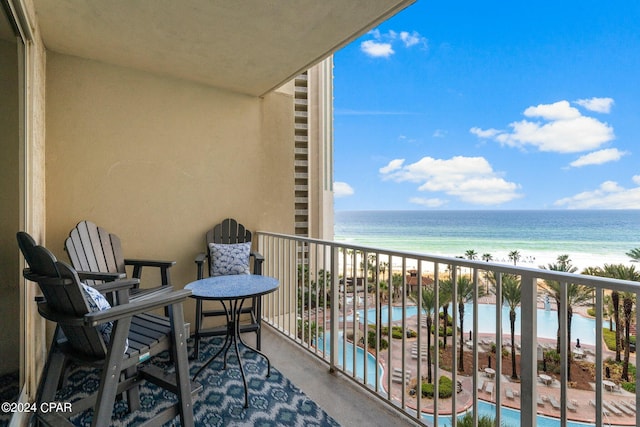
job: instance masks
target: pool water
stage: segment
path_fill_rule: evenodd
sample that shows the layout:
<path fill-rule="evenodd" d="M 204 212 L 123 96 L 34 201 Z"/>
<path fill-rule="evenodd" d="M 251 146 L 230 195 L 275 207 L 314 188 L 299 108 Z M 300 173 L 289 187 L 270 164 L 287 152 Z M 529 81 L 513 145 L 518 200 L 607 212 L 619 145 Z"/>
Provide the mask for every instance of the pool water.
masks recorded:
<path fill-rule="evenodd" d="M 582 344 L 595 345 L 595 320 L 575 314 L 572 317 L 571 337 L 572 341 L 579 339 Z M 556 339 L 558 325 L 557 312 L 538 308 L 537 315 L 537 330 L 539 338 Z M 478 304 L 478 319 L 483 319 L 479 324 L 479 333 L 495 334 L 495 306 L 491 304 Z M 465 332 L 472 331 L 472 312 L 473 308 L 472 304 L 465 304 L 464 325 Z M 503 306 L 502 313 L 502 332 L 510 333 L 509 310 L 508 306 Z M 391 314 L 392 321 L 401 321 L 403 317 L 403 307 L 392 307 Z M 367 322 L 374 325 L 376 319 L 376 308 L 366 310 Z M 519 335 L 521 323 L 520 307 L 516 307 L 515 335 Z M 383 324 L 388 323 L 389 315 L 389 306 L 383 306 L 381 312 Z M 417 306 L 406 306 L 406 317 L 417 316 Z M 365 322 L 365 310 L 357 310 L 361 322 Z"/>
<path fill-rule="evenodd" d="M 338 365 L 343 366 L 345 370 L 352 373 L 354 372 L 353 365 L 354 361 L 353 356 L 354 347 L 353 343 L 349 342 L 344 343 L 343 336 L 341 332 L 338 339 Z M 365 383 L 375 388 L 376 382 L 376 361 L 374 356 L 366 351 L 367 381 Z M 356 367 L 355 371 L 356 377 L 363 379 L 365 370 L 364 367 L 365 353 L 364 349 L 360 347 L 356 347 Z M 331 344 L 330 335 L 328 332 L 324 334 L 324 339 L 320 338 L 317 348 L 321 351 L 325 348 L 328 355 L 331 351 Z M 384 372 L 382 365 L 378 365 L 380 376 L 380 385 L 383 386 L 382 377 Z M 345 353 L 344 348 L 346 351 L 346 365 L 344 362 Z"/>
<path fill-rule="evenodd" d="M 521 426 L 520 411 L 514 409 L 502 407 L 501 410 L 501 425 L 505 427 L 517 427 Z M 483 401 L 478 401 L 478 415 L 486 415 L 492 418 L 495 418 L 496 405 L 494 404 Z M 537 422 L 537 426 L 542 427 L 559 427 L 561 424 L 559 419 L 540 415 L 536 416 Z M 438 425 L 445 426 L 451 426 L 451 416 L 438 416 Z M 566 426 L 569 427 L 581 427 L 592 426 L 593 424 L 584 423 L 572 421 L 567 421 Z M 422 418 L 432 422 L 434 418 L 433 415 L 424 414 Z M 465 414 L 459 414 L 457 418 L 461 418 Z"/>

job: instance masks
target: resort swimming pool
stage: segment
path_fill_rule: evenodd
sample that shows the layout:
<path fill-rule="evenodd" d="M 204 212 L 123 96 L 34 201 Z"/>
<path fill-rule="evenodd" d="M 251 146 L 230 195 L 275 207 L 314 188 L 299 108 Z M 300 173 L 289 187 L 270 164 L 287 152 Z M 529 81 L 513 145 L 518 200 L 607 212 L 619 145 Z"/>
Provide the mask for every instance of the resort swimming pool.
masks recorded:
<path fill-rule="evenodd" d="M 343 357 L 345 353 L 343 350 L 343 340 L 341 333 L 338 340 L 338 364 L 344 367 L 347 372 L 354 372 L 353 365 L 354 347 L 352 342 L 346 342 L 346 364 L 344 362 Z M 368 352 L 366 353 L 367 367 L 367 384 L 373 387 L 376 385 L 376 361 L 374 356 Z M 356 347 L 356 368 L 355 373 L 358 378 L 364 378 L 364 349 L 360 347 Z M 330 340 L 330 335 L 328 332 L 324 334 L 324 339 L 320 338 L 317 348 L 322 351 L 325 347 L 328 355 L 331 351 Z M 383 368 L 380 364 L 379 368 L 380 376 L 380 384 L 382 385 Z"/>
<path fill-rule="evenodd" d="M 574 314 L 572 320 L 571 337 L 573 342 L 578 338 L 582 344 L 595 345 L 595 320 Z M 537 310 L 537 329 L 539 338 L 556 339 L 557 325 L 557 312 L 541 309 Z M 491 304 L 478 304 L 478 318 L 483 320 L 479 325 L 479 333 L 495 334 L 495 306 Z M 464 326 L 465 332 L 472 331 L 472 304 L 465 304 Z M 502 329 L 505 334 L 510 332 L 509 315 L 509 308 L 503 305 L 502 314 Z M 392 307 L 391 315 L 392 321 L 401 321 L 403 316 L 403 307 Z M 520 307 L 516 307 L 515 335 L 519 335 L 521 322 Z M 375 323 L 376 315 L 376 308 L 367 309 L 367 320 L 369 324 Z M 387 324 L 389 317 L 389 306 L 382 306 L 382 323 Z M 417 316 L 417 306 L 407 306 L 406 311 L 406 317 Z M 357 310 L 361 321 L 364 322 L 365 309 Z"/>
<path fill-rule="evenodd" d="M 508 427 L 514 427 L 521 426 L 520 415 L 520 411 L 513 409 L 503 407 L 501 413 L 501 421 L 503 426 Z M 495 418 L 496 405 L 494 404 L 483 401 L 478 401 L 478 411 L 479 415 L 486 415 Z M 556 427 L 561 426 L 560 419 L 539 415 L 537 417 L 537 426 L 542 427 Z M 447 426 L 451 426 L 451 416 L 438 416 L 438 425 Z M 592 426 L 593 424 L 584 423 L 572 421 L 567 421 L 567 427 L 579 427 Z M 428 421 L 433 421 L 434 417 L 431 415 L 425 414 L 422 418 Z M 457 416 L 460 418 L 465 414 L 461 414 Z"/>

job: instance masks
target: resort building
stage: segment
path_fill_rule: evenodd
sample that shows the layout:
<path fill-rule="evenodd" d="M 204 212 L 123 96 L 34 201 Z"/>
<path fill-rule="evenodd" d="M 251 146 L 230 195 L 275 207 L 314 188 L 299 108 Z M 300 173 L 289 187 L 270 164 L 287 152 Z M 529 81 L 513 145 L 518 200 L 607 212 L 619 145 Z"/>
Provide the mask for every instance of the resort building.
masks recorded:
<path fill-rule="evenodd" d="M 182 288 L 197 278 L 194 257 L 205 249 L 205 233 L 225 218 L 234 218 L 254 232 L 256 248 L 265 256 L 264 274 L 279 278 L 280 289 L 263 300 L 264 345 L 283 375 L 301 375 L 305 393 L 329 410 L 334 398 L 350 397 L 334 404 L 348 406 L 343 416 L 363 420 L 399 420 L 411 424 L 428 425 L 434 421 L 420 416 L 439 404 L 413 394 L 405 377 L 414 380 L 428 375 L 422 360 L 427 335 L 403 336 L 383 349 L 381 336 L 373 337 L 373 367 L 355 373 L 356 351 L 345 361 L 347 337 L 364 338 L 373 319 L 381 319 L 380 301 L 392 301 L 404 314 L 397 320 L 388 311 L 385 324 L 422 330 L 424 306 L 409 301 L 410 290 L 419 296 L 430 285 L 461 273 L 475 280 L 486 271 L 519 276 L 523 284 L 518 401 L 523 426 L 535 423 L 538 406 L 538 352 L 536 328 L 537 286 L 539 279 L 592 286 L 597 309 L 602 308 L 601 293 L 605 289 L 638 291 L 635 283 L 564 274 L 467 260 L 380 251 L 333 242 L 332 53 L 408 6 L 415 0 L 297 0 L 293 2 L 254 0 L 234 2 L 204 0 L 135 2 L 124 0 L 0 0 L 0 85 L 2 145 L 0 160 L 0 375 L 20 371 L 20 401 L 33 401 L 54 329 L 38 313 L 34 300 L 39 293 L 37 285 L 22 279 L 23 260 L 16 243 L 16 232 L 23 229 L 65 262 L 64 241 L 78 221 L 90 220 L 119 236 L 128 257 L 177 261 L 170 274 L 173 287 Z M 462 389 L 445 404 L 477 413 L 480 402 L 507 403 L 512 386 L 473 375 L 464 377 L 455 370 L 446 374 Z M 560 405 L 543 404 L 558 417 L 568 419 L 573 415 L 565 364 L 553 380 Z M 478 355 L 486 352 L 478 333 L 468 340 L 454 334 L 449 339 L 455 361 L 459 347 L 471 354 L 476 373 L 486 364 Z M 601 425 L 608 391 L 599 386 L 593 390 L 593 405 L 582 403 L 581 411 L 590 413 L 594 423 Z M 604 381 L 602 340 L 593 344 L 597 385 Z M 402 277 L 402 292 L 394 297 L 388 293 L 392 267 Z M 566 317 L 561 318 L 562 357 L 575 339 L 567 336 Z M 494 322 L 494 345 L 503 346 L 500 315 Z M 364 297 L 361 301 L 346 289 L 354 280 Z M 194 323 L 194 303 L 185 303 L 187 322 Z M 477 302 L 473 299 L 475 318 L 463 330 L 478 329 Z M 24 426 L 30 414 L 15 413 L 12 422 Z M 308 374 L 319 362 L 328 379 Z M 340 386 L 327 371 L 340 374 L 349 385 Z M 142 287 L 160 280 L 154 275 L 143 277 Z M 415 325 L 407 321 L 409 306 L 413 306 Z M 305 357 L 290 358 L 292 345 Z M 436 377 L 442 373 L 436 357 L 433 363 Z M 492 368 L 499 373 L 503 362 L 498 358 Z M 361 261 L 373 257 L 373 268 Z M 391 266 L 382 274 L 377 266 Z M 450 314 L 457 321 L 456 304 Z M 289 351 L 280 359 L 277 351 Z M 372 383 L 362 379 L 373 374 Z"/>

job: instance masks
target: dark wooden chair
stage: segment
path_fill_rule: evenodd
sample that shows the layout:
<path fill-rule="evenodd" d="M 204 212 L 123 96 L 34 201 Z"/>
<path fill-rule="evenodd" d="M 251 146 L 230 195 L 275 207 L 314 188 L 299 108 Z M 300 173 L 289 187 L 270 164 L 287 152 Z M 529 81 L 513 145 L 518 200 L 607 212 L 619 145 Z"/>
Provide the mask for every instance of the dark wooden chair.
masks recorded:
<path fill-rule="evenodd" d="M 205 252 L 198 254 L 195 260 L 197 267 L 197 280 L 205 278 L 205 259 L 207 268 L 206 275 L 219 275 L 216 271 L 216 260 L 212 257 L 211 244 L 222 245 L 250 244 L 252 240 L 252 233 L 234 219 L 227 218 L 206 233 L 205 239 L 206 247 Z M 199 350 L 199 337 L 204 336 L 227 335 L 227 329 L 226 325 L 202 331 L 202 323 L 206 317 L 225 316 L 227 308 L 217 309 L 204 310 L 202 306 L 202 300 L 196 300 L 196 314 L 195 355 L 197 359 Z M 241 309 L 250 317 L 250 321 L 241 323 L 240 332 L 256 332 L 256 349 L 261 350 L 261 297 L 252 298 L 252 305 Z M 250 250 L 249 257 L 253 259 L 253 274 L 262 274 L 262 266 L 264 258 L 260 253 Z M 250 265 L 246 265 L 249 271 Z"/>
<path fill-rule="evenodd" d="M 147 421 L 148 425 L 161 425 L 179 415 L 182 426 L 194 426 L 192 396 L 201 386 L 190 381 L 186 336 L 182 303 L 190 294 L 189 290 L 170 291 L 128 302 L 128 291 L 139 281 L 135 279 L 122 279 L 100 284 L 101 291 L 116 292 L 118 304 L 111 307 L 103 305 L 96 290 L 82 283 L 76 271 L 66 263 L 57 261 L 54 255 L 45 248 L 37 245 L 28 233 L 18 232 L 17 237 L 18 243 L 28 265 L 23 274 L 26 279 L 38 283 L 42 296 L 37 299 L 39 313 L 45 318 L 56 323 L 56 329 L 37 391 L 34 418 L 43 425 L 73 425 L 67 418 L 93 407 L 92 426 L 107 426 L 111 424 L 111 417 L 116 396 L 126 392 L 130 412 L 136 412 L 139 407 L 138 383 L 147 380 L 176 394 L 178 402 Z M 44 403 L 55 402 L 56 393 L 65 364 L 69 359 L 80 365 L 102 368 L 101 377 L 97 392 L 72 403 L 72 412 L 58 412 L 40 411 Z M 167 373 L 155 365 L 143 363 L 164 350 L 170 351 L 175 370 Z M 169 307 L 169 318 L 148 313 L 153 309 Z"/>
<path fill-rule="evenodd" d="M 175 265 L 175 261 L 165 261 L 138 259 L 128 259 L 124 257 L 120 239 L 115 235 L 89 221 L 81 221 L 70 231 L 69 236 L 65 241 L 65 249 L 73 267 L 77 271 L 82 273 L 88 285 L 93 286 L 108 281 L 127 277 L 126 266 L 133 266 L 132 277 L 141 280 L 143 267 L 151 267 L 160 269 L 161 286 L 147 289 L 142 289 L 137 286 L 131 290 L 130 295 L 134 298 L 151 294 L 152 295 L 164 287 L 168 287 L 171 283 L 170 278 L 170 268 Z"/>

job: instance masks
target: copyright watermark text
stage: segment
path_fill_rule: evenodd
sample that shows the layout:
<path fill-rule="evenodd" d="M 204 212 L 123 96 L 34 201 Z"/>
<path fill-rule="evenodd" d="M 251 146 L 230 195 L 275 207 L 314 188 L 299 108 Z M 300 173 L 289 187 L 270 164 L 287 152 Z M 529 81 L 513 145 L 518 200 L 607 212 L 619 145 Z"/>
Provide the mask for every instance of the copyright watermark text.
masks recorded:
<path fill-rule="evenodd" d="M 20 402 L 4 402 L 0 405 L 2 413 L 17 413 L 30 412 L 53 413 L 67 413 L 72 412 L 72 406 L 70 402 L 44 402 L 40 403 Z"/>

